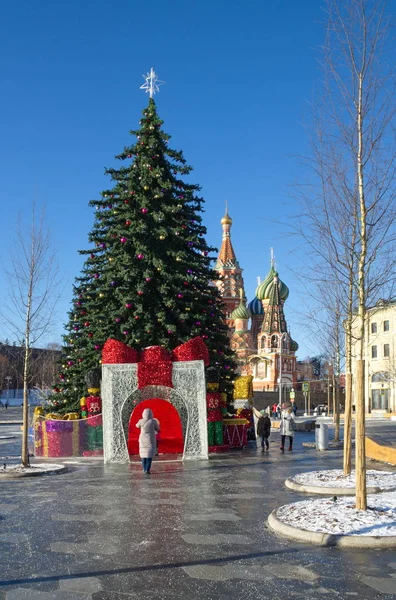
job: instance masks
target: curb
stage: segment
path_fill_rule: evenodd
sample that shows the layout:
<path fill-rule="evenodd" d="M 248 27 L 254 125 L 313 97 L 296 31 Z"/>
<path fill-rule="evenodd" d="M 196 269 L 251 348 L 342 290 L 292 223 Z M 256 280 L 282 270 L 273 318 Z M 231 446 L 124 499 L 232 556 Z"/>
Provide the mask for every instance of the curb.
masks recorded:
<path fill-rule="evenodd" d="M 7 473 L 6 470 L 0 473 L 0 480 L 5 479 L 14 479 L 34 477 L 50 475 L 63 473 L 67 471 L 67 467 L 64 465 L 54 465 L 50 470 L 41 471 L 37 469 L 35 471 L 34 466 L 40 466 L 39 464 L 32 465 L 32 471 L 28 471 L 20 473 L 16 472 L 11 472 Z"/>
<path fill-rule="evenodd" d="M 313 486 L 301 484 L 292 481 L 292 478 L 287 478 L 285 481 L 285 485 L 286 487 L 295 491 L 313 494 L 322 495 L 355 495 L 357 489 L 349 487 L 335 487 Z M 379 487 L 367 487 L 367 494 L 375 494 L 391 492 L 395 491 L 396 487 L 388 488 L 384 489 Z"/>
<path fill-rule="evenodd" d="M 278 509 L 276 509 L 268 516 L 268 524 L 271 529 L 282 536 L 299 541 L 325 546 L 331 546 L 355 548 L 396 548 L 396 536 L 365 536 L 337 535 L 311 531 L 303 529 L 298 529 L 292 526 L 286 524 L 279 520 L 276 515 Z"/>

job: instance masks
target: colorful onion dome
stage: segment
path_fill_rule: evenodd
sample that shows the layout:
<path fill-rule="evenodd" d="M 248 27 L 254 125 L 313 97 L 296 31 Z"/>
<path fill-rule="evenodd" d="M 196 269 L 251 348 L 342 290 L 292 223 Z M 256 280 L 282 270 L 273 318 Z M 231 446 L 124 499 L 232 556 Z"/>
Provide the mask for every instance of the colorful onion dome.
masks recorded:
<path fill-rule="evenodd" d="M 298 350 L 299 346 L 297 342 L 295 340 L 291 339 L 290 340 L 290 350 L 296 352 Z"/>
<path fill-rule="evenodd" d="M 260 300 L 269 300 L 274 283 L 274 277 L 277 277 L 277 281 L 279 292 L 279 296 L 281 300 L 285 301 L 289 294 L 289 289 L 280 279 L 272 264 L 270 271 L 264 280 L 259 285 L 256 290 L 256 297 Z"/>
<path fill-rule="evenodd" d="M 256 297 L 248 304 L 248 308 L 253 316 L 256 315 L 262 315 L 264 314 L 264 310 L 261 301 Z"/>
<path fill-rule="evenodd" d="M 231 318 L 234 319 L 243 319 L 248 320 L 250 317 L 250 311 L 247 309 L 243 300 L 241 300 L 241 302 L 237 308 L 231 313 Z"/>

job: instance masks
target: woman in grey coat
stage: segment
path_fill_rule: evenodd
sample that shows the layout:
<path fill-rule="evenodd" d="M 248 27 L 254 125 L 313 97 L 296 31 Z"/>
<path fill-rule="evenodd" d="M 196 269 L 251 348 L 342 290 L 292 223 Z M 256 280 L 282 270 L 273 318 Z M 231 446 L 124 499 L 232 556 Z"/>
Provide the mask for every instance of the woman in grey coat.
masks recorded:
<path fill-rule="evenodd" d="M 292 451 L 294 432 L 295 422 L 293 412 L 291 408 L 287 409 L 288 410 L 283 410 L 281 415 L 280 432 L 282 441 L 281 444 L 281 449 L 282 453 L 284 451 L 285 441 L 287 436 L 289 439 L 289 446 L 288 450 Z"/>
<path fill-rule="evenodd" d="M 158 421 L 153 418 L 153 414 L 151 409 L 146 408 L 143 412 L 142 417 L 135 426 L 140 429 L 139 442 L 139 452 L 142 462 L 143 470 L 145 474 L 150 474 L 150 471 L 152 460 L 156 452 L 156 433 L 160 431 L 160 427 Z"/>

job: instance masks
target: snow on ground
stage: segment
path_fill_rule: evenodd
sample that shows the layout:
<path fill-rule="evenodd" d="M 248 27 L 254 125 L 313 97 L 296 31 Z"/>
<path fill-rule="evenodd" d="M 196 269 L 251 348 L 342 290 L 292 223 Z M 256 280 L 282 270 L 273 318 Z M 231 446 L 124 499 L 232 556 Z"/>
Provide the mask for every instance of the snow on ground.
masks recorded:
<path fill-rule="evenodd" d="M 352 471 L 351 475 L 344 476 L 342 469 L 334 469 L 332 470 L 312 471 L 304 473 L 300 473 L 290 478 L 290 480 L 298 484 L 321 487 L 331 487 L 354 488 L 356 484 L 355 479 L 355 471 Z M 396 487 L 396 472 L 390 472 L 375 470 L 367 470 L 367 487 L 378 487 L 384 490 L 388 490 Z"/>
<path fill-rule="evenodd" d="M 336 535 L 367 536 L 396 536 L 396 491 L 367 496 L 368 511 L 355 510 L 355 499 L 350 497 L 342 497 L 338 499 L 312 499 L 283 506 L 276 513 L 277 519 L 284 523 L 299 529 Z"/>
<path fill-rule="evenodd" d="M 63 469 L 63 465 L 39 463 L 35 463 L 29 467 L 25 467 L 21 464 L 0 466 L 0 475 L 9 475 L 14 474 L 25 475 L 34 473 L 35 474 L 41 474 L 50 473 L 58 470 Z"/>

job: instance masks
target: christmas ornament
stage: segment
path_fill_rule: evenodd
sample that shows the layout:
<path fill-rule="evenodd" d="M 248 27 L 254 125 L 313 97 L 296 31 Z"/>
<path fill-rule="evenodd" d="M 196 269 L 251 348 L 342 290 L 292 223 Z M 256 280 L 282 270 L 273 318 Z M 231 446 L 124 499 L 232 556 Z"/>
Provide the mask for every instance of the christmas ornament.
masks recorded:
<path fill-rule="evenodd" d="M 121 243 L 125 243 L 127 242 L 127 238 L 123 237 L 121 237 L 120 240 Z"/>
<path fill-rule="evenodd" d="M 93 275 L 95 279 L 97 279 L 101 276 L 97 273 L 96 273 Z"/>
<path fill-rule="evenodd" d="M 129 226 L 133 223 L 129 220 L 126 220 L 125 223 L 126 226 Z"/>
<path fill-rule="evenodd" d="M 144 255 L 142 254 L 138 254 L 136 257 L 137 259 L 142 260 L 144 259 Z"/>
<path fill-rule="evenodd" d="M 131 309 L 133 305 L 131 304 L 133 303 L 126 303 L 125 306 L 127 309 Z"/>

